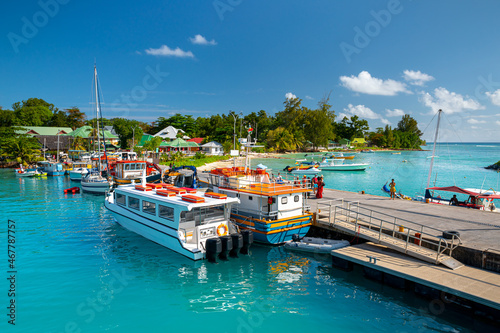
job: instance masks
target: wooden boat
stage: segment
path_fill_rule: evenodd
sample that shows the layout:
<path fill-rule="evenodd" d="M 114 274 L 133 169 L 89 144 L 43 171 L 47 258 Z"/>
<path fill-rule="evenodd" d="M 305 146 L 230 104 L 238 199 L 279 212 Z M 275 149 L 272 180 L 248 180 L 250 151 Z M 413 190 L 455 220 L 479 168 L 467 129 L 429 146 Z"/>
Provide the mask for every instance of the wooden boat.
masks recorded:
<path fill-rule="evenodd" d="M 239 197 L 240 203 L 234 205 L 231 211 L 231 217 L 242 230 L 252 230 L 256 241 L 269 244 L 280 244 L 292 239 L 292 234 L 297 234 L 301 237 L 305 236 L 311 225 L 312 215 L 310 208 L 307 204 L 307 194 L 311 192 L 310 184 L 295 183 L 291 181 L 283 180 L 279 182 L 272 182 L 267 172 L 261 169 L 253 170 L 242 167 L 235 167 L 231 168 L 220 168 L 212 170 L 209 175 L 209 187 L 207 191 L 225 195 L 227 199 Z"/>
<path fill-rule="evenodd" d="M 105 201 L 105 206 L 112 214 L 120 225 L 146 238 L 194 260 L 208 259 L 212 261 L 218 256 L 222 258 L 227 258 L 227 254 L 248 253 L 248 249 L 253 240 L 253 232 L 243 230 L 240 234 L 234 224 L 229 220 L 231 207 L 241 201 L 235 197 L 226 197 L 208 196 L 201 192 L 197 192 L 193 194 L 184 194 L 180 191 L 176 193 L 177 188 L 171 187 L 167 190 L 149 186 L 144 182 L 140 185 L 125 185 L 117 187 L 108 194 Z"/>

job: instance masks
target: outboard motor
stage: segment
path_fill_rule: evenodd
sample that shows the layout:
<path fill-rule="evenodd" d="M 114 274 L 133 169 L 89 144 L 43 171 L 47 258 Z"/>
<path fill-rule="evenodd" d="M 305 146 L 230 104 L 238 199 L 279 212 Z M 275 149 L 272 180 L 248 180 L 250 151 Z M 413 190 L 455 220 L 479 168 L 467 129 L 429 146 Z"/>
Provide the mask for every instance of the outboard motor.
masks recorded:
<path fill-rule="evenodd" d="M 300 242 L 300 238 L 301 239 L 299 235 L 300 234 L 293 234 L 292 237 L 292 241 L 295 242 Z"/>
<path fill-rule="evenodd" d="M 220 239 L 218 238 L 210 238 L 206 240 L 206 245 L 205 243 L 206 249 L 206 256 L 209 262 L 216 263 L 218 254 L 221 253 L 222 249 L 222 244 Z"/>
<path fill-rule="evenodd" d="M 228 235 L 226 236 L 222 236 L 219 238 L 221 242 L 221 251 L 219 255 L 219 258 L 222 260 L 228 260 L 228 255 L 229 251 L 232 251 L 233 246 L 232 241 L 232 237 Z"/>
<path fill-rule="evenodd" d="M 241 234 L 243 238 L 243 246 L 240 251 L 240 253 L 244 254 L 248 254 L 249 253 L 249 249 L 251 245 L 253 242 L 253 232 L 249 230 L 243 230 L 242 229 Z"/>
<path fill-rule="evenodd" d="M 232 248 L 229 254 L 232 257 L 238 257 L 238 253 L 243 246 L 244 245 L 243 238 L 242 234 L 238 233 L 235 233 L 230 235 L 232 239 Z"/>

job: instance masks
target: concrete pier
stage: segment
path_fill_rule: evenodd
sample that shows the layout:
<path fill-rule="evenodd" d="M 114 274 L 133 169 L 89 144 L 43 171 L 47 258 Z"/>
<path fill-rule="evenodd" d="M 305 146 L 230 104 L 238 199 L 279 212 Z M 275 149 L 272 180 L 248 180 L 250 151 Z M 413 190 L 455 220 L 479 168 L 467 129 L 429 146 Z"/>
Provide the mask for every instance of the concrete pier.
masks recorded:
<path fill-rule="evenodd" d="M 500 274 L 495 273 L 471 267 L 463 267 L 458 270 L 451 270 L 443 266 L 438 266 L 415 259 L 393 251 L 385 247 L 371 243 L 365 243 L 332 251 L 333 265 L 342 269 L 349 270 L 353 264 L 362 266 L 366 275 L 371 279 L 402 289 L 410 290 L 422 296 L 437 299 L 443 299 L 441 293 L 445 293 L 445 298 L 450 302 L 487 317 L 498 324 L 500 319 Z"/>
<path fill-rule="evenodd" d="M 435 204 L 397 199 L 392 200 L 388 197 L 335 190 L 325 189 L 322 200 L 311 197 L 308 202 L 311 206 L 312 213 L 317 211 L 317 203 L 331 200 L 342 199 L 353 202 L 359 202 L 359 206 L 366 210 L 372 210 L 374 218 L 396 218 L 399 224 L 411 228 L 413 222 L 442 230 L 453 230 L 459 232 L 462 243 L 453 253 L 453 257 L 465 264 L 494 271 L 500 272 L 500 213 L 491 212 L 452 206 Z M 336 231 L 335 228 L 322 225 L 319 227 Z"/>

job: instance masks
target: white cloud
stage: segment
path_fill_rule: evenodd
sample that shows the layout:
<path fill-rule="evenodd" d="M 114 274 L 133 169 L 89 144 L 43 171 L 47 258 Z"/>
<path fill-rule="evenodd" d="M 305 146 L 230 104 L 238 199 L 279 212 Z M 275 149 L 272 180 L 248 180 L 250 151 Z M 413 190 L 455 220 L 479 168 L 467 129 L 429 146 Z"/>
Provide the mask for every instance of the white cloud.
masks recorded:
<path fill-rule="evenodd" d="M 500 89 L 499 89 L 492 93 L 488 92 L 486 92 L 486 95 L 490 98 L 491 102 L 495 105 L 500 106 Z"/>
<path fill-rule="evenodd" d="M 396 109 L 392 110 L 386 109 L 386 116 L 389 117 L 401 117 L 405 115 L 405 113 L 404 111 L 400 109 Z"/>
<path fill-rule="evenodd" d="M 365 71 L 361 71 L 357 77 L 353 75 L 349 77 L 345 76 L 341 76 L 340 80 L 343 86 L 350 90 L 357 92 L 373 95 L 377 95 L 392 96 L 396 95 L 400 92 L 408 93 L 411 94 L 411 92 L 406 89 L 406 85 L 404 83 L 390 79 L 384 80 L 372 77 L 369 72 Z"/>
<path fill-rule="evenodd" d="M 419 71 L 406 70 L 402 73 L 404 73 L 404 79 L 410 83 L 410 84 L 419 86 L 423 86 L 426 82 L 434 80 L 434 77 L 431 76 L 425 73 L 423 73 Z"/>
<path fill-rule="evenodd" d="M 190 51 L 186 51 L 188 52 L 182 50 L 178 47 L 175 49 L 171 49 L 166 45 L 162 45 L 160 48 L 156 49 L 152 48 L 148 49 L 145 50 L 146 53 L 150 55 L 162 56 L 179 57 L 183 58 L 185 57 L 194 58 L 194 54 Z"/>
<path fill-rule="evenodd" d="M 476 126 L 471 126 L 471 129 L 478 129 L 478 127 Z"/>
<path fill-rule="evenodd" d="M 217 42 L 214 40 L 209 41 L 203 36 L 199 34 L 198 34 L 193 37 L 192 37 L 188 39 L 192 42 L 191 43 L 199 45 L 217 45 Z"/>
<path fill-rule="evenodd" d="M 349 117 L 348 113 L 349 114 L 352 115 L 356 115 L 359 117 L 363 119 L 379 119 L 382 123 L 386 124 L 390 124 L 390 122 L 386 119 L 385 119 L 380 115 L 376 113 L 369 108 L 363 105 L 358 105 L 354 106 L 350 103 L 347 108 L 344 108 L 344 113 L 343 114 Z M 339 118 L 343 120 L 343 117 Z"/>
<path fill-rule="evenodd" d="M 436 112 L 439 109 L 441 109 L 447 114 L 459 113 L 465 110 L 475 110 L 486 109 L 481 104 L 467 96 L 463 96 L 454 92 L 450 92 L 446 89 L 442 87 L 434 89 L 434 96 L 426 92 L 422 92 L 422 96 L 420 100 L 424 105 L 430 108 L 432 113 Z"/>
<path fill-rule="evenodd" d="M 475 124 L 486 123 L 486 121 L 482 120 L 478 120 L 471 118 L 472 119 L 468 119 L 467 122 L 471 124 Z"/>
<path fill-rule="evenodd" d="M 310 96 L 306 95 L 305 98 L 305 99 L 310 100 L 312 100 L 315 99 Z"/>
<path fill-rule="evenodd" d="M 290 100 L 292 99 L 296 99 L 297 97 L 297 96 L 290 92 L 289 92 L 285 94 L 286 99 Z"/>
<path fill-rule="evenodd" d="M 500 125 L 500 121 L 496 121 L 496 124 L 499 125 Z"/>

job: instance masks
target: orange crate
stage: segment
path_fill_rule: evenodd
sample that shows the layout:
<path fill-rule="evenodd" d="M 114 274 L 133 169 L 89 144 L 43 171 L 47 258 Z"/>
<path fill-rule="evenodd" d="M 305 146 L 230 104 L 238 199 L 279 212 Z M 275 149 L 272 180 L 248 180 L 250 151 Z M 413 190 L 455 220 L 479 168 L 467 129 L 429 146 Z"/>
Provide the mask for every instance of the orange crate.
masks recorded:
<path fill-rule="evenodd" d="M 152 183 L 148 183 L 145 185 L 154 189 L 162 188 L 162 185 L 160 184 Z"/>
<path fill-rule="evenodd" d="M 173 187 L 169 187 L 168 190 L 173 191 L 177 194 L 186 194 L 186 190 L 181 188 Z"/>
<path fill-rule="evenodd" d="M 186 190 L 186 192 L 190 194 L 197 193 L 197 190 L 192 188 L 181 187 L 183 188 L 180 188 Z"/>
<path fill-rule="evenodd" d="M 182 195 L 182 200 L 194 203 L 204 203 L 205 201 L 205 199 L 201 197 L 192 195 L 184 195 L 183 197 Z"/>
<path fill-rule="evenodd" d="M 206 191 L 205 196 L 218 199 L 226 199 L 227 197 L 227 195 L 225 194 L 216 193 L 212 192 L 207 192 Z"/>
<path fill-rule="evenodd" d="M 176 193 L 172 191 L 162 189 L 158 189 L 157 191 L 156 189 L 156 194 L 168 197 L 171 197 L 176 196 Z"/>
<path fill-rule="evenodd" d="M 137 190 L 144 191 L 151 191 L 152 189 L 151 187 L 140 185 L 135 185 L 135 189 Z"/>

